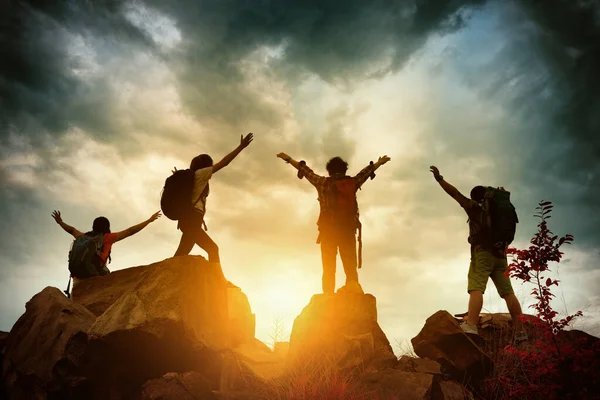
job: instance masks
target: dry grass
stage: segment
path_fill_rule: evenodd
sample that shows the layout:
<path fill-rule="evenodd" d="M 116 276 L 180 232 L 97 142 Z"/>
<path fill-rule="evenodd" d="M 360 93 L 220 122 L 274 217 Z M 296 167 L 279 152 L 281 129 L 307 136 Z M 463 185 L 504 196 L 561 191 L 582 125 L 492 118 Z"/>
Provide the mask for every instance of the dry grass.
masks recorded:
<path fill-rule="evenodd" d="M 394 400 L 397 397 L 382 396 L 373 390 L 368 390 L 360 380 L 360 370 L 350 371 L 342 371 L 330 360 L 321 361 L 319 362 L 307 363 L 288 368 L 285 374 L 269 382 L 255 393 L 257 399 L 288 400 Z"/>

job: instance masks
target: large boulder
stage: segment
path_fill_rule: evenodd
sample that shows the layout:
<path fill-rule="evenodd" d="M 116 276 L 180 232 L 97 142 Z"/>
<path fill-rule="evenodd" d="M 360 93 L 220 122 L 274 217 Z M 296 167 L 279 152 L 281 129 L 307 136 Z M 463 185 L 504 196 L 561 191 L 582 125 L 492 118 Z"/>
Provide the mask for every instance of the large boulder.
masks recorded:
<path fill-rule="evenodd" d="M 223 365 L 221 353 L 231 347 L 234 335 L 229 318 L 228 293 L 229 285 L 219 265 L 205 261 L 202 257 L 187 256 L 171 258 L 145 267 L 138 267 L 124 273 L 126 283 L 116 284 L 114 289 L 102 282 L 104 278 L 115 279 L 119 272 L 85 282 L 88 292 L 83 294 L 79 285 L 74 295 L 75 301 L 84 303 L 97 310 L 108 306 L 88 330 L 91 340 L 86 353 L 89 360 L 88 373 L 90 377 L 102 376 L 103 384 L 119 388 L 121 393 L 132 394 L 143 382 L 160 377 L 169 372 L 182 373 L 190 371 L 197 371 L 208 380 L 214 389 L 218 388 Z"/>
<path fill-rule="evenodd" d="M 308 304 L 294 322 L 290 338 L 288 358 L 290 363 L 308 363 L 324 361 L 332 361 L 341 369 L 370 366 L 393 366 L 397 361 L 389 342 L 377 322 L 376 300 L 374 296 L 367 294 L 336 293 L 338 294 L 318 294 L 313 296 Z"/>
<path fill-rule="evenodd" d="M 69 397 L 85 384 L 82 369 L 82 357 L 88 341 L 87 332 L 95 320 L 95 316 L 84 307 L 70 300 L 57 288 L 47 287 L 31 299 L 26 305 L 26 311 L 17 321 L 6 338 L 1 380 L 7 397 L 17 399 L 23 398 L 44 399 L 49 394 L 58 397 Z"/>
<path fill-rule="evenodd" d="M 492 361 L 481 346 L 483 341 L 475 335 L 465 334 L 456 319 L 446 311 L 438 311 L 426 320 L 425 325 L 416 337 L 411 340 L 415 352 L 419 357 L 426 358 L 439 362 L 445 371 L 455 378 L 461 381 L 468 381 L 475 385 L 481 384 L 485 376 L 492 369 Z"/>

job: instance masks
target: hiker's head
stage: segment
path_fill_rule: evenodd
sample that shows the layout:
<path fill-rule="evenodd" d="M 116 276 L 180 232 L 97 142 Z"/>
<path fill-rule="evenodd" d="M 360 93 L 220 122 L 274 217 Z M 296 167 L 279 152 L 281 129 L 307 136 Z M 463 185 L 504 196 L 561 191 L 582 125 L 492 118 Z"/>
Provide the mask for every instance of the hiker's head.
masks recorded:
<path fill-rule="evenodd" d="M 92 230 L 97 233 L 105 233 L 103 234 L 111 233 L 109 220 L 105 217 L 101 216 L 102 217 L 98 217 L 94 220 Z"/>
<path fill-rule="evenodd" d="M 476 186 L 471 190 L 470 195 L 471 199 L 479 203 L 483 201 L 485 195 L 486 189 L 485 187 L 481 186 Z"/>
<path fill-rule="evenodd" d="M 190 168 L 191 169 L 195 171 L 212 166 L 213 165 L 213 161 L 211 157 L 207 154 L 202 154 L 197 156 L 191 161 Z"/>
<path fill-rule="evenodd" d="M 348 168 L 348 163 L 343 160 L 343 159 L 339 157 L 335 157 L 331 159 L 330 159 L 326 165 L 326 168 L 330 176 L 337 174 L 345 175 Z"/>

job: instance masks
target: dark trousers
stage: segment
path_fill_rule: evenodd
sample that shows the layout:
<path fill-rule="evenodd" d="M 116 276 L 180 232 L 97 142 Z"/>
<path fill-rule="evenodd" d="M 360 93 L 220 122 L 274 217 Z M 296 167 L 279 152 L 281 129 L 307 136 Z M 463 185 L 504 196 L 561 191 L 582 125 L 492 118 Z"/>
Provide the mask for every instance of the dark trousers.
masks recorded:
<path fill-rule="evenodd" d="M 182 234 L 178 248 L 174 256 L 181 256 L 188 255 L 195 243 L 196 244 L 208 253 L 208 262 L 220 263 L 219 250 L 217 245 L 202 228 L 203 222 L 203 215 L 199 213 L 193 213 L 190 217 L 179 221 L 178 225 L 178 229 L 182 231 Z"/>
<path fill-rule="evenodd" d="M 321 247 L 321 253 L 323 269 L 322 286 L 324 293 L 334 293 L 335 287 L 336 263 L 337 254 L 339 248 L 339 251 L 346 277 L 346 284 L 353 281 L 358 282 L 356 242 L 355 231 L 351 230 L 345 230 L 337 231 L 334 230 L 330 231 L 321 231 L 319 235 L 319 239 Z"/>

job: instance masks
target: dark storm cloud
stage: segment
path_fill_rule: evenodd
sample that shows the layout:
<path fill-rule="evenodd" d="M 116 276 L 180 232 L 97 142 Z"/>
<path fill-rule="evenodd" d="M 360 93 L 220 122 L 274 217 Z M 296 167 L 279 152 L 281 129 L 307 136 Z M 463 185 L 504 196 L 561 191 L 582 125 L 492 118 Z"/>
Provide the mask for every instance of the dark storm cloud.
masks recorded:
<path fill-rule="evenodd" d="M 428 35 L 439 30 L 452 30 L 461 26 L 461 18 L 454 13 L 463 5 L 478 2 L 452 1 L 417 1 L 337 2 L 273 1 L 253 2 L 241 1 L 229 2 L 216 1 L 162 2 L 148 3 L 175 19 L 184 39 L 179 55 L 167 57 L 179 77 L 179 91 L 187 109 L 198 118 L 237 127 L 252 120 L 277 125 L 281 122 L 281 115 L 244 88 L 244 76 L 237 62 L 258 47 L 264 45 L 284 45 L 280 68 L 300 79 L 306 73 L 316 74 L 330 82 L 347 82 L 365 77 L 369 74 L 397 70 L 424 42 Z M 66 36 L 72 34 L 101 38 L 109 43 L 112 51 L 128 53 L 118 46 L 131 46 L 159 53 L 150 37 L 132 24 L 124 15 L 124 5 L 145 4 L 140 2 L 126 3 L 119 1 L 83 2 L 4 2 L 1 7 L 0 56 L 4 61 L 0 67 L 0 124 L 4 133 L 13 125 L 31 135 L 46 131 L 59 134 L 74 125 L 96 135 L 107 136 L 119 129 L 111 118 L 111 89 L 105 80 L 82 79 L 71 72 L 78 67 L 79 60 L 71 56 Z M 385 56 L 390 56 L 389 64 L 372 71 L 372 66 Z"/>
<path fill-rule="evenodd" d="M 443 141 L 446 155 L 462 161 L 474 157 L 486 157 L 494 161 L 496 171 L 484 171 L 483 176 L 495 176 L 497 183 L 512 189 L 516 199 L 522 206 L 522 220 L 530 224 L 536 202 L 543 199 L 553 200 L 557 207 L 552 221 L 558 233 L 575 233 L 577 244 L 600 248 L 600 237 L 597 230 L 600 218 L 595 211 L 600 200 L 600 116 L 600 52 L 600 1 L 555 1 L 545 2 L 524 0 L 519 2 L 488 1 L 488 15 L 498 14 L 498 22 L 491 17 L 470 36 L 486 35 L 488 31 L 498 30 L 489 36 L 488 50 L 483 50 L 484 57 L 472 53 L 468 45 L 448 51 L 442 63 L 455 63 L 462 83 L 478 94 L 484 107 L 471 109 L 473 121 L 483 114 L 494 125 L 484 126 L 455 123 L 461 104 L 450 98 L 440 100 L 441 108 L 434 111 L 427 134 L 422 138 L 424 147 L 432 153 L 436 142 Z M 471 186 L 461 187 L 464 192 L 477 182 L 471 182 Z M 440 126 L 445 134 L 439 135 Z"/>
<path fill-rule="evenodd" d="M 166 2 L 155 2 L 151 4 L 174 18 L 186 38 L 179 73 L 181 85 L 180 92 L 190 111 L 202 119 L 208 117 L 235 126 L 250 120 L 260 120 L 278 123 L 278 116 L 271 109 L 255 101 L 249 92 L 242 90 L 243 77 L 237 62 L 250 52 L 263 45 L 275 47 L 280 46 L 282 53 L 274 64 L 282 71 L 290 82 L 297 83 L 309 74 L 315 74 L 327 82 L 343 84 L 397 70 L 422 46 L 430 34 L 443 30 L 448 31 L 460 28 L 462 19 L 455 13 L 464 5 L 479 1 L 345 1 L 271 1 L 253 2 L 239 0 L 224 3 L 219 1 L 195 2 L 179 2 L 177 8 Z M 377 65 L 389 57 L 385 65 Z"/>
<path fill-rule="evenodd" d="M 105 136 L 116 132 L 110 116 L 112 94 L 106 81 L 87 81 L 79 78 L 73 71 L 81 67 L 81 61 L 72 51 L 69 35 L 99 36 L 109 43 L 115 44 L 121 40 L 138 45 L 149 45 L 149 41 L 125 19 L 121 12 L 119 2 L 87 2 L 65 1 L 28 2 L 6 1 L 0 7 L 0 66 L 0 132 L 3 136 L 15 127 L 30 137 L 46 132 L 60 134 L 72 126 L 77 126 L 94 134 Z"/>

